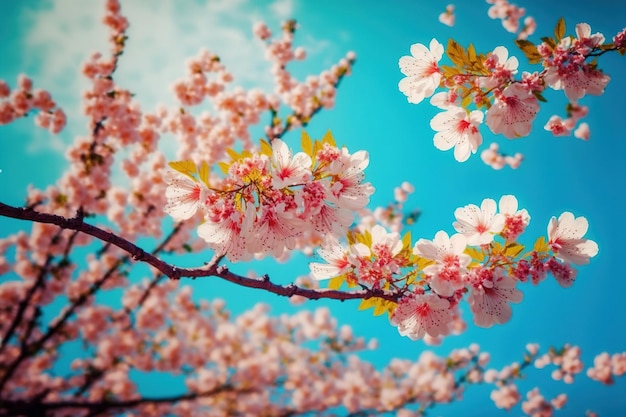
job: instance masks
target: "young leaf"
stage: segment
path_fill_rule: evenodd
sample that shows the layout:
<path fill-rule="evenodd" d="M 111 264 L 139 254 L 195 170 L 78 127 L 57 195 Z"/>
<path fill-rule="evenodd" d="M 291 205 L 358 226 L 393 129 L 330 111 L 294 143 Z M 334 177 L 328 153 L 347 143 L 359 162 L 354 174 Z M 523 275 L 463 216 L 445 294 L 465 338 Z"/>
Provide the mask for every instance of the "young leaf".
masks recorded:
<path fill-rule="evenodd" d="M 303 129 L 301 137 L 301 147 L 303 151 L 313 159 L 314 158 L 313 147 L 312 141 L 310 136 Z"/>
<path fill-rule="evenodd" d="M 565 21 L 563 17 L 561 17 L 557 23 L 554 30 L 555 39 L 557 43 L 565 36 L 566 28 Z"/>
<path fill-rule="evenodd" d="M 511 243 L 505 246 L 504 255 L 513 258 L 520 254 L 524 248 L 524 246 L 518 243 Z"/>
<path fill-rule="evenodd" d="M 328 288 L 332 290 L 339 290 L 343 283 L 345 279 L 345 275 L 341 275 L 330 279 L 328 284 Z"/>
<path fill-rule="evenodd" d="M 334 147 L 338 147 L 337 146 L 330 130 L 328 130 L 325 134 L 322 140 L 323 143 L 327 143 L 332 146 Z"/>
<path fill-rule="evenodd" d="M 185 175 L 189 177 L 194 180 L 197 173 L 197 168 L 194 162 L 188 160 L 186 161 L 173 161 L 168 163 L 169 166 L 176 171 Z"/>
<path fill-rule="evenodd" d="M 270 157 L 272 156 L 273 152 L 273 150 L 270 144 L 266 141 L 262 139 L 260 140 L 261 144 L 261 153 Z"/>
<path fill-rule="evenodd" d="M 466 54 L 464 48 L 455 41 L 453 39 L 449 39 L 447 48 L 446 53 L 452 62 L 459 67 L 465 67 L 466 62 L 470 60 L 466 59 Z"/>
<path fill-rule="evenodd" d="M 541 62 L 543 58 L 539 53 L 536 45 L 531 42 L 527 40 L 523 40 L 517 39 L 519 40 L 515 40 L 516 45 L 518 46 L 528 59 L 530 64 L 535 64 Z"/>
<path fill-rule="evenodd" d="M 538 238 L 534 246 L 534 251 L 539 253 L 548 252 L 549 248 L 544 236 Z"/>
<path fill-rule="evenodd" d="M 208 164 L 204 160 L 200 165 L 198 172 L 198 176 L 201 181 L 208 187 L 210 187 L 209 182 L 209 172 L 210 170 Z"/>

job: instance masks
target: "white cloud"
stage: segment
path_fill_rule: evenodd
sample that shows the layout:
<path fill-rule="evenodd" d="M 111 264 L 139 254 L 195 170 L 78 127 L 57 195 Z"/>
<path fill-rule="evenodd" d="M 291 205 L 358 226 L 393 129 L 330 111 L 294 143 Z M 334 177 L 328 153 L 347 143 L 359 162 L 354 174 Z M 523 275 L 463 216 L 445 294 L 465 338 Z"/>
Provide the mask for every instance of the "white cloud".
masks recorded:
<path fill-rule="evenodd" d="M 215 0 L 194 2 L 134 0 L 122 2 L 122 12 L 130 21 L 127 45 L 115 76 L 117 83 L 132 91 L 144 110 L 151 111 L 160 103 L 170 105 L 174 103 L 170 85 L 185 74 L 185 61 L 205 48 L 218 55 L 224 64 L 234 75 L 236 85 L 260 87 L 271 92 L 273 83 L 260 41 L 254 38 L 251 29 L 254 22 L 262 20 L 267 22 L 275 34 L 280 35 L 279 22 L 294 16 L 294 0 L 280 0 L 259 3 L 252 0 Z M 87 81 L 80 73 L 81 63 L 94 51 L 107 52 L 107 30 L 101 22 L 104 12 L 102 2 L 81 2 L 79 8 L 74 0 L 58 0 L 38 9 L 22 9 L 23 32 L 18 46 L 23 49 L 23 67 L 39 69 L 32 74 L 36 86 L 47 89 L 68 114 L 71 124 L 62 141 L 36 137 L 29 149 L 38 150 L 49 148 L 59 151 L 77 134 L 88 134 L 85 123 L 75 115 L 80 114 L 80 93 L 88 87 Z M 327 55 L 330 42 L 316 40 L 311 34 L 315 28 L 309 28 L 297 38 L 307 47 L 309 57 Z M 318 71 L 330 63 L 326 56 L 323 62 L 312 62 L 311 71 Z"/>

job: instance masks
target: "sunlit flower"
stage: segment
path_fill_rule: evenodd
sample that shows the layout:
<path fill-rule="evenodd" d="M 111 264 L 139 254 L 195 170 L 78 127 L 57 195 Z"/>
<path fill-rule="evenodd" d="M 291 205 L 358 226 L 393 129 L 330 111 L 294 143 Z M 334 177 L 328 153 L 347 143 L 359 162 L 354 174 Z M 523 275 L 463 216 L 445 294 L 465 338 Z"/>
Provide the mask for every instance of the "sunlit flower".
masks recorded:
<path fill-rule="evenodd" d="M 466 110 L 460 107 L 451 107 L 446 111 L 438 114 L 434 116 L 430 123 L 431 128 L 437 132 L 434 138 L 434 143 L 437 148 L 441 150 L 448 150 L 454 147 L 454 156 L 457 161 L 462 162 L 466 161 L 471 154 L 475 153 L 482 142 L 482 137 L 478 130 L 478 126 L 483 122 L 484 115 L 481 111 L 475 110 L 468 114 Z"/>
<path fill-rule="evenodd" d="M 549 245 L 555 253 L 557 258 L 579 265 L 587 264 L 590 258 L 594 256 L 598 253 L 598 246 L 595 241 L 583 238 L 588 229 L 588 223 L 586 218 L 581 216 L 577 218 L 570 212 L 563 212 L 558 219 L 552 217 L 548 226 L 548 233 Z"/>
<path fill-rule="evenodd" d="M 392 325 L 397 326 L 400 334 L 415 340 L 422 338 L 427 334 L 434 337 L 449 334 L 449 324 L 453 319 L 453 311 L 450 307 L 449 301 L 433 294 L 416 294 L 412 293 L 400 299 L 398 305 L 390 319 Z"/>
<path fill-rule="evenodd" d="M 464 235 L 467 239 L 467 245 L 482 245 L 491 243 L 495 234 L 500 232 L 504 228 L 505 217 L 501 214 L 496 214 L 496 202 L 492 199 L 484 199 L 480 208 L 474 204 L 470 204 L 455 210 L 456 221 L 452 224 L 456 231 Z"/>
<path fill-rule="evenodd" d="M 399 82 L 399 90 L 406 95 L 409 102 L 416 104 L 420 102 L 426 97 L 430 97 L 439 85 L 442 75 L 438 63 L 442 56 L 444 51 L 443 46 L 436 39 L 432 39 L 430 43 L 430 49 L 427 49 L 425 45 L 417 43 L 411 46 L 410 51 L 412 56 L 404 56 L 400 58 L 399 63 L 401 71 L 406 77 Z"/>

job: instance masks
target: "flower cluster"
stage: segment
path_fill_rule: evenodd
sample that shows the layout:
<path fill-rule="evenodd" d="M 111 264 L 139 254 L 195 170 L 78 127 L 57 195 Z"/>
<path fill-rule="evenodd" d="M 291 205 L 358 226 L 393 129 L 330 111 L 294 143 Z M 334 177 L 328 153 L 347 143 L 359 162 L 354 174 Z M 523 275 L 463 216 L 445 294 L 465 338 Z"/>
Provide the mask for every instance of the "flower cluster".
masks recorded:
<path fill-rule="evenodd" d="M 365 207 L 375 189 L 368 183 L 364 183 L 364 171 L 370 160 L 365 150 L 350 154 L 346 147 L 338 148 L 330 132 L 320 141 L 312 142 L 310 137 L 303 131 L 302 144 L 304 151 L 294 154 L 281 139 L 274 139 L 271 144 L 263 142 L 260 150 L 254 153 L 247 151 L 240 153 L 230 150 L 231 161 L 219 163 L 226 177 L 209 177 L 209 166 L 205 163 L 198 168 L 192 161 L 174 162 L 169 164 L 176 172 L 169 176 L 166 197 L 168 202 L 164 210 L 177 221 L 189 219 L 197 212 L 201 212 L 204 222 L 198 227 L 198 233 L 218 255 L 225 255 L 232 261 L 268 254 L 280 258 L 284 252 L 297 247 L 299 239 L 330 240 L 343 236 L 354 221 L 354 212 Z"/>
<path fill-rule="evenodd" d="M 520 21 L 524 16 L 526 12 L 524 8 L 518 6 L 510 3 L 506 0 L 486 0 L 488 4 L 492 4 L 488 10 L 488 16 L 493 19 L 499 19 L 502 21 L 502 25 L 508 32 L 513 33 L 519 32 L 517 36 L 518 39 L 524 39 L 533 34 L 536 28 L 536 23 L 533 17 L 527 16 L 523 22 L 524 24 L 520 31 Z"/>
<path fill-rule="evenodd" d="M 49 92 L 41 89 L 33 89 L 33 85 L 32 80 L 22 73 L 18 78 L 17 82 L 18 88 L 12 91 L 9 85 L 4 81 L 0 79 L 0 125 L 7 124 L 18 118 L 27 116 L 29 112 L 35 109 L 39 110 L 35 118 L 35 122 L 38 126 L 48 130 L 53 134 L 58 134 L 65 127 L 66 121 L 66 116 L 62 109 L 53 101 Z"/>
<path fill-rule="evenodd" d="M 567 109 L 569 118 L 564 121 L 554 115 L 544 128 L 556 135 L 566 135 L 573 131 L 578 121 L 586 115 L 587 107 L 578 105 L 577 101 L 588 94 L 601 95 L 611 78 L 600 70 L 594 57 L 608 51 L 622 51 L 617 44 L 605 43 L 604 35 L 597 33 L 592 35 L 589 24 L 583 23 L 576 25 L 576 37 L 565 34 L 565 22 L 561 19 L 556 26 L 554 38 L 542 38 L 542 43 L 538 45 L 521 39 L 516 42 L 532 64 L 542 64 L 542 72 L 524 72 L 518 77 L 519 62 L 516 57 L 510 56 L 506 48 L 498 46 L 489 54 L 479 54 L 471 44 L 466 49 L 451 39 L 445 51 L 453 66 L 439 65 L 444 53 L 444 46 L 435 39 L 431 40 L 428 47 L 419 43 L 413 44 L 410 49 L 411 55 L 400 57 L 399 66 L 404 76 L 397 85 L 410 103 L 417 104 L 431 96 L 431 104 L 443 110 L 432 119 L 430 124 L 435 133 L 434 146 L 442 151 L 454 148 L 454 158 L 461 163 L 477 151 L 482 142 L 479 126 L 484 122 L 494 134 L 501 134 L 509 139 L 523 137 L 529 135 L 543 98 L 542 93 L 546 87 L 564 91 L 569 102 Z M 575 131 L 576 137 L 587 140 L 590 135 L 587 123 L 582 123 Z M 498 169 L 505 165 L 494 161 L 497 157 L 494 153 L 483 158 L 487 164 Z M 504 2 L 494 2 L 494 8 L 504 15 L 511 16 Z M 509 165 L 517 167 L 521 158 Z M 444 88 L 444 92 L 434 93 L 438 88 Z"/>
<path fill-rule="evenodd" d="M 415 340 L 427 336 L 436 338 L 450 334 L 459 315 L 458 306 L 466 293 L 475 324 L 482 327 L 505 323 L 511 318 L 512 310 L 510 304 L 520 302 L 523 294 L 516 288 L 518 282 L 530 281 L 536 284 L 545 279 L 549 271 L 564 288 L 573 284 L 576 274 L 572 264 L 581 265 L 597 254 L 598 248 L 594 241 L 584 238 L 588 226 L 585 217 L 575 218 L 572 213 L 565 212 L 558 219 L 551 218 L 548 228 L 548 238 L 539 238 L 532 251 L 522 254 L 525 247 L 516 241 L 531 221 L 526 209 L 519 209 L 515 196 L 505 195 L 497 203 L 491 199 L 484 199 L 480 207 L 472 204 L 456 209 L 454 227 L 457 233 L 451 236 L 444 231 L 437 232 L 433 240 L 420 239 L 412 246 L 410 232 L 401 237 L 398 232 L 388 232 L 380 225 L 348 233 L 348 247 L 336 245 L 319 250 L 319 255 L 326 263 L 314 262 L 310 264 L 312 277 L 319 280 L 331 278 L 330 288 L 339 288 L 344 282 L 350 287 L 358 286 L 384 292 L 395 297 L 397 301 L 379 298 L 364 301 L 361 307 L 375 307 L 375 313 L 389 312 L 391 324 L 398 327 L 399 333 Z"/>

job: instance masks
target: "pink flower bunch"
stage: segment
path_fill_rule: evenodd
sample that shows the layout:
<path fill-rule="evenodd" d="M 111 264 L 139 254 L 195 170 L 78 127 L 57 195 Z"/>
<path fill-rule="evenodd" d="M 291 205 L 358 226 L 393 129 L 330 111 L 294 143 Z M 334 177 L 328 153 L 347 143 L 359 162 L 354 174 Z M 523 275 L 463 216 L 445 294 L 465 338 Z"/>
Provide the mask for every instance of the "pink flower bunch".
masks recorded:
<path fill-rule="evenodd" d="M 527 393 L 527 400 L 522 403 L 522 411 L 530 417 L 552 417 L 555 409 L 557 410 L 563 408 L 567 401 L 567 394 L 560 394 L 552 400 L 548 401 L 541 395 L 538 388 L 535 388 Z"/>
<path fill-rule="evenodd" d="M 509 3 L 508 0 L 486 0 L 488 4 L 492 4 L 488 10 L 488 16 L 493 19 L 499 19 L 502 21 L 502 25 L 509 33 L 516 33 L 520 28 L 520 21 L 524 16 L 526 12 L 525 9 L 514 4 Z M 534 33 L 536 25 L 532 17 L 526 17 L 524 20 L 524 25 L 518 35 L 518 39 L 524 39 Z"/>
<path fill-rule="evenodd" d="M 537 358 L 534 363 L 534 367 L 541 368 L 551 364 L 557 367 L 552 373 L 552 378 L 556 380 L 563 380 L 565 383 L 570 384 L 574 382 L 574 376 L 582 372 L 583 370 L 583 364 L 580 358 L 581 351 L 579 347 L 566 344 L 561 350 L 550 349 L 549 352 Z"/>
<path fill-rule="evenodd" d="M 523 160 L 523 156 L 520 152 L 512 156 L 500 153 L 498 144 L 494 142 L 490 144 L 489 148 L 482 151 L 480 155 L 483 162 L 494 169 L 499 170 L 508 165 L 513 169 L 517 169 L 521 164 Z"/>
<path fill-rule="evenodd" d="M 626 352 L 611 354 L 605 352 L 598 355 L 594 359 L 594 363 L 593 367 L 587 369 L 587 376 L 592 379 L 599 381 L 605 384 L 614 384 L 614 377 L 618 377 L 626 374 Z"/>
<path fill-rule="evenodd" d="M 513 195 L 502 196 L 498 204 L 493 199 L 485 199 L 479 207 L 472 204 L 456 209 L 454 227 L 457 233 L 451 236 L 444 231 L 438 231 L 433 240 L 420 239 L 411 247 L 410 234 L 401 237 L 398 232 L 388 232 L 380 225 L 352 230 L 348 235 L 348 247 L 336 244 L 322 248 L 317 252 L 326 263 L 314 262 L 310 264 L 312 277 L 319 280 L 332 278 L 331 285 L 335 288 L 345 281 L 350 286 L 359 286 L 378 290 L 397 298 L 397 303 L 383 299 L 366 305 L 389 311 L 391 324 L 398 327 L 400 334 L 416 339 L 427 337 L 437 339 L 452 332 L 461 300 L 468 291 L 468 302 L 476 325 L 486 327 L 507 322 L 513 313 L 510 304 L 520 302 L 523 294 L 516 288 L 518 281 L 525 282 L 530 275 L 532 283 L 539 283 L 551 271 L 562 286 L 570 286 L 576 275 L 570 263 L 583 264 L 598 253 L 596 243 L 583 237 L 587 229 L 584 216 L 574 220 L 569 212 L 551 220 L 547 238 L 540 238 L 531 252 L 520 257 L 524 247 L 516 241 L 531 221 L 526 209 L 519 210 L 517 200 Z"/>
<path fill-rule="evenodd" d="M 574 104 L 567 104 L 568 117 L 564 120 L 557 115 L 551 116 L 548 122 L 544 127 L 545 130 L 551 131 L 554 136 L 568 136 L 573 132 L 575 137 L 584 140 L 589 140 L 590 136 L 590 131 L 589 126 L 586 122 L 580 123 L 577 129 L 576 126 L 579 120 L 587 116 L 588 112 L 588 106 L 581 106 Z"/>
<path fill-rule="evenodd" d="M 23 74 L 19 74 L 17 81 L 17 89 L 11 90 L 10 86 L 4 81 L 0 79 L 0 125 L 8 124 L 16 119 L 27 116 L 30 111 L 39 110 L 35 118 L 35 122 L 37 126 L 47 129 L 53 134 L 59 134 L 66 125 L 66 116 L 62 109 L 53 101 L 49 92 L 41 89 L 37 89 L 33 90 L 33 85 L 32 80 Z"/>
<path fill-rule="evenodd" d="M 545 69 L 545 81 L 548 86 L 556 90 L 563 90 L 570 103 L 575 103 L 587 94 L 596 95 L 601 95 L 611 78 L 596 67 L 596 63 L 588 62 L 587 58 L 599 51 L 605 40 L 604 35 L 600 33 L 591 34 L 591 27 L 586 23 L 578 23 L 576 27 L 576 39 L 572 36 L 566 36 L 560 39 L 557 44 L 544 41 L 537 48 L 543 59 L 543 65 Z"/>
<path fill-rule="evenodd" d="M 168 202 L 164 210 L 177 221 L 189 219 L 197 212 L 201 212 L 204 222 L 198 229 L 198 233 L 217 254 L 226 256 L 231 260 L 248 259 L 254 255 L 270 254 L 278 258 L 286 250 L 295 249 L 299 237 L 315 235 L 329 239 L 337 239 L 344 235 L 354 220 L 353 212 L 365 208 L 374 189 L 369 183 L 364 183 L 364 170 L 369 162 L 368 154 L 362 150 L 351 155 L 346 148 L 338 148 L 329 132 L 322 141 L 314 142 L 303 132 L 303 144 L 307 152 L 300 152 L 294 155 L 281 139 L 273 139 L 271 146 L 266 142 L 259 153 L 245 151 L 241 154 L 230 151 L 232 161 L 221 165 L 227 177 L 209 179 L 208 164 L 203 164 L 198 168 L 190 161 L 170 164 L 177 172 L 167 178 L 168 187 L 165 194 Z"/>
<path fill-rule="evenodd" d="M 585 94 L 601 95 L 611 78 L 597 67 L 596 57 L 608 51 L 623 51 L 618 33 L 616 44 L 605 44 L 603 34 L 591 34 L 590 26 L 585 23 L 576 24 L 576 37 L 565 35 L 565 22 L 560 20 L 555 30 L 555 38 L 542 38 L 543 42 L 537 46 L 524 39 L 534 30 L 534 20 L 530 18 L 516 43 L 533 64 L 543 64 L 544 70 L 540 72 L 524 72 L 517 78 L 519 62 L 516 57 L 510 56 L 506 48 L 498 46 L 489 54 L 478 54 L 472 44 L 465 48 L 450 38 L 446 50 L 436 39 L 432 39 L 428 47 L 419 43 L 410 46 L 411 55 L 403 56 L 399 59 L 399 67 L 404 76 L 397 86 L 410 103 L 417 104 L 431 96 L 431 104 L 445 111 L 434 116 L 429 125 L 435 131 L 434 146 L 442 151 L 453 149 L 456 161 L 463 162 L 478 150 L 483 141 L 480 126 L 484 122 L 492 132 L 510 139 L 529 136 L 541 102 L 545 100 L 542 94 L 546 87 L 563 91 L 568 99 L 568 117 L 565 121 L 558 116 L 552 116 L 544 128 L 557 136 L 573 134 L 586 141 L 590 136 L 589 124 L 583 122 L 576 128 L 577 122 L 586 115 L 587 107 L 576 104 Z M 504 0 L 488 0 L 492 5 L 490 15 L 501 18 L 517 31 L 517 21 L 524 11 Z M 515 168 L 521 163 L 521 156 L 503 159 L 494 148 L 481 154 L 485 163 L 495 169 L 500 169 L 507 164 Z M 445 52 L 452 62 L 452 66 L 439 64 Z M 446 90 L 435 94 L 438 87 Z"/>
<path fill-rule="evenodd" d="M 275 92 L 286 105 L 291 109 L 292 113 L 285 117 L 284 125 L 281 125 L 282 119 L 278 117 L 278 108 L 273 108 L 272 125 L 266 128 L 266 135 L 269 139 L 278 138 L 287 130 L 294 127 L 306 126 L 313 115 L 322 109 L 328 109 L 334 107 L 337 86 L 343 77 L 350 74 L 352 66 L 357 58 L 354 52 L 348 52 L 344 58 L 319 74 L 309 76 L 302 82 L 295 79 L 287 69 L 287 65 L 294 60 L 303 60 L 306 56 L 306 51 L 301 47 L 294 48 L 293 43 L 294 35 L 297 25 L 294 19 L 282 23 L 282 37 L 278 39 L 272 39 L 272 34 L 264 23 L 256 23 L 253 29 L 255 35 L 264 41 L 266 58 L 272 63 L 272 72 L 275 82 Z"/>

